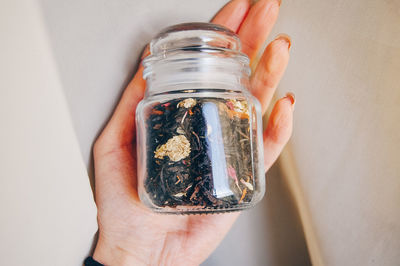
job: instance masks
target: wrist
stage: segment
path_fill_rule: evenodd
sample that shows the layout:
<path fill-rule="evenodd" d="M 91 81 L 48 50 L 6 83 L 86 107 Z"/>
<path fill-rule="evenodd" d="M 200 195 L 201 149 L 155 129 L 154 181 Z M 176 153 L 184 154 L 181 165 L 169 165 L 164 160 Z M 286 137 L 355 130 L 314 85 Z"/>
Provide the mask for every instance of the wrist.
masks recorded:
<path fill-rule="evenodd" d="M 143 261 L 138 260 L 134 255 L 123 248 L 117 244 L 115 245 L 107 245 L 99 239 L 99 240 L 94 251 L 93 258 L 96 261 L 104 265 L 110 266 L 117 265 L 146 265 Z"/>

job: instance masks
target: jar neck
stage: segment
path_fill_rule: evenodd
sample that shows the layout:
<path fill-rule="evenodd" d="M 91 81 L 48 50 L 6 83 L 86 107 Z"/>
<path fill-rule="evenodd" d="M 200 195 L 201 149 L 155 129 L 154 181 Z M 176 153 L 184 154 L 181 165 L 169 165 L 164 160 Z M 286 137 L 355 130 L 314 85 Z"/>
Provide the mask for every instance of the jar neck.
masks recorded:
<path fill-rule="evenodd" d="M 209 49 L 205 51 L 201 49 L 188 51 L 180 49 L 164 58 L 145 63 L 144 77 L 147 83 L 146 95 L 148 96 L 165 92 L 193 89 L 200 90 L 204 89 L 227 90 L 241 90 L 248 86 L 249 74 L 250 70 L 248 66 L 239 55 L 231 52 L 218 49 Z"/>

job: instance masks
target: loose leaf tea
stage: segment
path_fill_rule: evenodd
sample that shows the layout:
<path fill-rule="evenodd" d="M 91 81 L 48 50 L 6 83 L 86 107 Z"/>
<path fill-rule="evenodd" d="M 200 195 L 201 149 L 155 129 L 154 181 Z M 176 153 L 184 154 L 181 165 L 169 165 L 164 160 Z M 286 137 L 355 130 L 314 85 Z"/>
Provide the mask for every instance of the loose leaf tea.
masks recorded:
<path fill-rule="evenodd" d="M 256 145 L 253 135 L 249 109 L 246 99 L 203 98 L 188 98 L 176 99 L 154 105 L 147 121 L 147 176 L 144 185 L 151 201 L 158 207 L 178 207 L 183 206 L 198 209 L 231 209 L 251 202 L 255 188 L 253 164 L 257 164 L 257 157 L 252 154 L 252 145 Z"/>
<path fill-rule="evenodd" d="M 249 66 L 250 59 L 242 52 L 239 36 L 228 29 L 215 24 L 205 23 L 186 23 L 168 27 L 161 32 L 150 42 L 150 54 L 143 61 L 143 77 L 146 81 L 146 92 L 136 111 L 138 190 L 139 197 L 142 203 L 156 212 L 175 214 L 215 213 L 248 209 L 260 201 L 265 191 L 263 156 L 261 107 L 257 99 L 251 95 L 249 90 L 251 70 Z"/>

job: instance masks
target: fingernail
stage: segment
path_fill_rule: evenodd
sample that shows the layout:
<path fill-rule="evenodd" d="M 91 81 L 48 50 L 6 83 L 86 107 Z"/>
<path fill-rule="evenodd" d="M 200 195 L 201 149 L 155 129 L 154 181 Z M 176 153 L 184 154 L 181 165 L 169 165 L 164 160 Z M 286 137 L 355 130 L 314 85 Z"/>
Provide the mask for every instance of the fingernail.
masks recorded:
<path fill-rule="evenodd" d="M 251 5 L 253 2 L 252 0 L 246 0 L 247 3 Z M 237 0 L 232 0 L 229 2 L 233 2 Z M 240 1 L 241 0 L 239 0 L 239 1 Z M 243 1 L 244 1 L 245 0 L 243 0 Z"/>
<path fill-rule="evenodd" d="M 278 0 L 279 7 L 280 5 L 281 7 L 281 4 L 282 0 Z"/>
<path fill-rule="evenodd" d="M 295 94 L 291 92 L 288 92 L 285 97 L 289 99 L 291 101 L 292 107 L 293 108 L 294 108 L 296 100 L 295 99 Z"/>
<path fill-rule="evenodd" d="M 292 41 L 291 40 L 290 36 L 286 34 L 282 33 L 278 35 L 275 39 L 276 40 L 281 40 L 286 42 L 288 46 L 288 49 L 290 49 Z"/>
<path fill-rule="evenodd" d="M 150 54 L 150 50 L 149 45 L 148 43 L 144 48 L 140 59 L 141 61 Z"/>

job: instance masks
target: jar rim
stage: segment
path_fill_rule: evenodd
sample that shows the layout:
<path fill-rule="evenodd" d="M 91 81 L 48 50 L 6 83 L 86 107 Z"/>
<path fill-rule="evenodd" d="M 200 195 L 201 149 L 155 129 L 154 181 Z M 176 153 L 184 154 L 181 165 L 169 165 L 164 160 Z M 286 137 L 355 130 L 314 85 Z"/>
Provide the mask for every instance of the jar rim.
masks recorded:
<path fill-rule="evenodd" d="M 214 48 L 226 49 L 234 51 L 240 52 L 241 48 L 241 43 L 239 37 L 234 32 L 227 28 L 218 24 L 199 22 L 194 22 L 192 23 L 184 23 L 170 26 L 162 30 L 150 43 L 150 53 L 154 55 L 162 53 L 162 54 L 172 50 L 183 49 L 189 47 Z"/>

